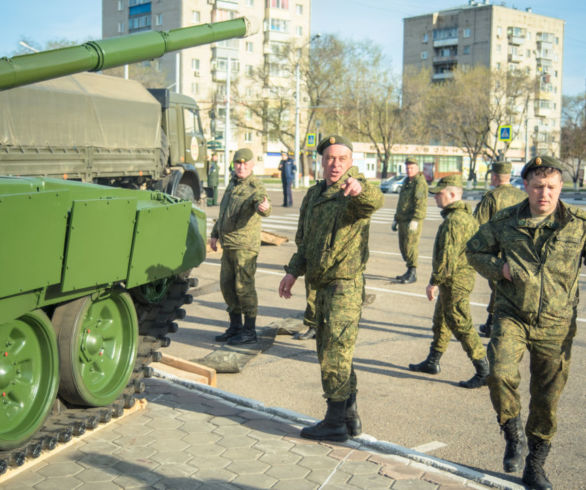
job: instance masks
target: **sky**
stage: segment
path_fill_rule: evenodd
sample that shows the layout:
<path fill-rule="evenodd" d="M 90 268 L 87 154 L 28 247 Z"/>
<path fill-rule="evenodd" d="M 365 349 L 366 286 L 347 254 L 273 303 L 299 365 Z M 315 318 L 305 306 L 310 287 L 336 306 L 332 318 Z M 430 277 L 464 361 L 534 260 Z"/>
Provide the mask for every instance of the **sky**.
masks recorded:
<path fill-rule="evenodd" d="M 345 39 L 359 41 L 368 39 L 382 46 L 390 59 L 394 71 L 399 74 L 402 62 L 403 18 L 425 14 L 465 4 L 467 0 L 419 0 L 407 2 L 403 0 L 313 0 L 311 16 L 312 34 L 336 34 Z M 90 38 L 98 40 L 101 36 L 101 0 L 27 0 L 11 1 L 5 0 L 0 2 L 2 8 L 3 26 L 0 38 L 0 56 L 12 56 L 19 47 L 18 42 L 24 38 L 43 45 L 49 40 L 64 39 L 83 42 Z M 582 34 L 586 21 L 586 7 L 582 0 L 524 0 L 520 2 L 500 1 L 492 3 L 522 9 L 532 7 L 533 13 L 562 19 L 566 21 L 564 42 L 563 95 L 575 95 L 584 93 L 586 85 L 586 39 Z"/>

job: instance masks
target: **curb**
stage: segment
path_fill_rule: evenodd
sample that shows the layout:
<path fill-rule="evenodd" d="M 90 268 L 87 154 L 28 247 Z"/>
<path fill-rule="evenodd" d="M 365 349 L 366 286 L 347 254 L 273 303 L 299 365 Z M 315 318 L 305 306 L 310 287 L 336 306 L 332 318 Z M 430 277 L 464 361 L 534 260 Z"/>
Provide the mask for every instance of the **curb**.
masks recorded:
<path fill-rule="evenodd" d="M 399 456 L 420 464 L 458 476 L 470 481 L 490 487 L 505 490 L 525 490 L 524 486 L 451 462 L 438 458 L 386 441 L 380 441 L 372 436 L 363 433 L 362 435 L 349 440 L 346 444 L 388 455 Z M 154 368 L 154 376 L 184 387 L 191 390 L 195 390 L 210 396 L 269 415 L 280 418 L 284 421 L 302 425 L 318 422 L 313 418 L 290 410 L 277 407 L 268 407 L 261 402 L 219 389 L 187 380 Z"/>

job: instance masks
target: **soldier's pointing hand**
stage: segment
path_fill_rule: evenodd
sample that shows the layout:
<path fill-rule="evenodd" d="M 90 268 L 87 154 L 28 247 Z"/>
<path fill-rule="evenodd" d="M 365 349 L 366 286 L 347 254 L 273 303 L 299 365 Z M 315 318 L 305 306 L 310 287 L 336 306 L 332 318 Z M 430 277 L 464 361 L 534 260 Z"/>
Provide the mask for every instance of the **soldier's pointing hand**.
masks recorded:
<path fill-rule="evenodd" d="M 341 188 L 344 192 L 344 197 L 349 195 L 353 197 L 359 195 L 362 191 L 362 186 L 358 180 L 350 176 L 341 186 Z"/>

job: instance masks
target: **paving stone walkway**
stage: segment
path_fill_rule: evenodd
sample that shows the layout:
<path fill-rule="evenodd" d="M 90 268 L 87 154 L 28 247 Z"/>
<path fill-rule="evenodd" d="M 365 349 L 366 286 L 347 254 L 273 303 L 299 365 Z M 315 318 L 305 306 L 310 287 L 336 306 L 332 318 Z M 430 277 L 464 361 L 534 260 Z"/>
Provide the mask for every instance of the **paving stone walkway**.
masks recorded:
<path fill-rule="evenodd" d="M 7 480 L 0 478 L 0 487 L 12 490 L 32 488 L 42 490 L 143 488 L 166 489 L 289 489 L 293 490 L 353 488 L 366 489 L 391 488 L 397 490 L 416 490 L 489 488 L 472 479 L 404 457 L 371 450 L 358 439 L 339 444 L 309 441 L 298 437 L 300 425 L 292 421 L 285 410 L 280 417 L 250 400 L 240 403 L 226 400 L 221 391 L 210 388 L 190 389 L 165 380 L 152 379 L 147 381 L 147 407 L 86 437 L 70 447 L 44 460 L 21 474 Z M 504 488 L 519 488 L 515 486 L 501 486 L 497 480 L 489 485 Z"/>

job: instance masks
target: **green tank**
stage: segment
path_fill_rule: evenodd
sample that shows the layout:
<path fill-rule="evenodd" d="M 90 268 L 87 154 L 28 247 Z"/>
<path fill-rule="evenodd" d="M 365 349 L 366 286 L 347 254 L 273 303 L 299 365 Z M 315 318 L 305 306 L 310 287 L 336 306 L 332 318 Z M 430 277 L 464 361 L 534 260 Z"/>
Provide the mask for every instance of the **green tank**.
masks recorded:
<path fill-rule="evenodd" d="M 184 317 L 183 305 L 192 301 L 187 289 L 195 284 L 188 274 L 206 258 L 206 214 L 188 200 L 154 189 L 134 190 L 73 180 L 28 176 L 0 176 L 0 219 L 4 226 L 0 247 L 0 472 L 48 449 L 120 414 L 135 403 L 135 395 L 145 390 L 143 379 L 153 373 L 148 363 L 161 359 L 160 348 L 169 345 L 169 334 L 177 330 L 176 319 Z M 0 87 L 8 95 L 20 85 L 84 70 L 95 70 L 159 56 L 165 52 L 246 34 L 248 22 L 242 18 L 226 22 L 177 30 L 167 33 L 155 32 L 90 43 L 77 47 L 0 60 Z M 54 151 L 51 164 L 58 167 L 62 153 Z"/>

